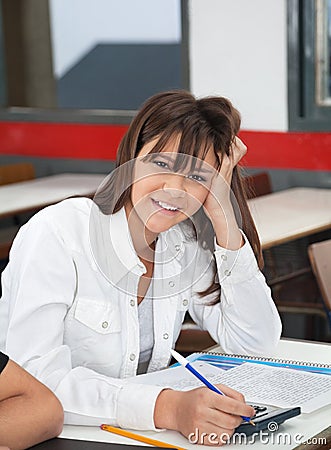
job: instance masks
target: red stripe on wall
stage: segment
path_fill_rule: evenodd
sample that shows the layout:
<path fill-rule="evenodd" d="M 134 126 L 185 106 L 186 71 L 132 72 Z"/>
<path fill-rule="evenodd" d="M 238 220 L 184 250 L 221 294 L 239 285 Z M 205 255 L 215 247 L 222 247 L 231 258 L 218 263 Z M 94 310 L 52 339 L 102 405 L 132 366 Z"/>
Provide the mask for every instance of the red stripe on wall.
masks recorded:
<path fill-rule="evenodd" d="M 292 133 L 248 131 L 243 131 L 239 134 L 248 147 L 247 155 L 243 161 L 246 166 L 253 167 L 263 167 L 285 169 L 325 170 L 326 171 L 331 170 L 331 133 L 324 133 L 292 132 Z"/>
<path fill-rule="evenodd" d="M 119 142 L 127 129 L 128 125 L 73 124 L 17 122 L 0 122 L 0 154 L 60 158 L 97 159 L 114 160 Z M 254 131 L 244 131 L 239 134 L 248 147 L 248 152 L 244 160 L 244 164 L 249 167 L 277 168 L 282 169 L 331 170 L 331 133 L 307 133 L 303 132 L 297 133 Z"/>
<path fill-rule="evenodd" d="M 0 154 L 32 156 L 55 158 L 101 159 L 112 160 L 116 159 L 116 153 L 119 142 L 129 126 L 127 125 L 75 124 L 16 122 L 0 122 Z"/>

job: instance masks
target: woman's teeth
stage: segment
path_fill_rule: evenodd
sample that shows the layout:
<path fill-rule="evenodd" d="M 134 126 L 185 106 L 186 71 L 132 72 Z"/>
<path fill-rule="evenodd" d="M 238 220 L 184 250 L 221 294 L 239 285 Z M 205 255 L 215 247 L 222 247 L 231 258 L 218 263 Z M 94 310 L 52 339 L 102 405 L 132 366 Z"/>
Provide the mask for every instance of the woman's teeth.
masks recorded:
<path fill-rule="evenodd" d="M 171 211 L 175 211 L 179 209 L 175 207 L 161 201 L 158 201 L 154 200 L 155 202 L 156 203 L 164 209 L 170 210 Z"/>

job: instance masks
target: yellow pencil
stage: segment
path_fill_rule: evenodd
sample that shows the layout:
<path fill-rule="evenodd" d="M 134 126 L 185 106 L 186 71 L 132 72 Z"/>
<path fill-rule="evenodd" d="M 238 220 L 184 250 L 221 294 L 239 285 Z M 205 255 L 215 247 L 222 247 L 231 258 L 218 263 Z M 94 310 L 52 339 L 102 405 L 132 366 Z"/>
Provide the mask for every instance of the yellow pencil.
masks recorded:
<path fill-rule="evenodd" d="M 184 450 L 186 449 L 176 446 L 150 438 L 131 432 L 111 426 L 107 424 L 103 424 L 99 427 L 103 430 L 132 439 L 138 441 L 158 447 L 165 448 L 171 448 L 179 450 Z"/>

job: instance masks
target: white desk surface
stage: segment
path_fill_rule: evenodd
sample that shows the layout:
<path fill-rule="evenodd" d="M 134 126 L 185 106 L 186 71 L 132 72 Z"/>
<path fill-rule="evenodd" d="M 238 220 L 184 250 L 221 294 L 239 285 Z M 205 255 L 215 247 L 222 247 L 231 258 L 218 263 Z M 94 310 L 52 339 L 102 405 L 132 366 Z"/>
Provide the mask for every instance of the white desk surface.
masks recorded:
<path fill-rule="evenodd" d="M 27 211 L 36 210 L 48 205 L 56 203 L 68 197 L 76 195 L 89 196 L 94 194 L 106 176 L 101 174 L 88 174 L 66 173 L 39 178 L 32 180 L 0 186 L 0 217 L 3 217 Z"/>
<path fill-rule="evenodd" d="M 331 420 L 331 404 L 311 414 L 305 414 L 286 421 L 272 437 L 276 443 L 280 441 L 280 445 L 275 444 L 275 446 L 286 450 L 295 448 L 299 443 L 310 438 L 330 426 Z M 290 340 L 281 340 L 276 351 L 273 356 L 277 358 L 319 362 L 324 363 L 331 363 L 331 345 L 327 344 Z M 74 426 L 65 425 L 61 437 L 66 438 L 118 443 L 141 445 L 141 443 L 100 430 L 98 427 Z M 153 432 L 147 432 L 133 431 L 139 434 L 188 449 L 201 449 L 207 447 L 200 445 L 195 445 L 191 444 L 182 436 L 179 433 L 171 431 Z M 266 444 L 257 440 L 252 447 L 256 450 L 261 450 L 266 448 Z M 244 447 L 240 443 L 231 444 L 231 449 L 238 449 Z M 299 434 L 303 437 L 300 442 L 295 441 L 295 434 Z M 283 438 L 280 435 L 285 433 L 291 437 Z M 271 439 L 267 445 L 272 445 Z M 275 439 L 284 439 L 279 441 Z"/>
<path fill-rule="evenodd" d="M 260 238 L 263 250 L 264 249 L 311 234 L 331 228 L 331 189 L 307 188 L 292 188 L 255 198 L 248 201 L 249 207 L 256 225 Z"/>

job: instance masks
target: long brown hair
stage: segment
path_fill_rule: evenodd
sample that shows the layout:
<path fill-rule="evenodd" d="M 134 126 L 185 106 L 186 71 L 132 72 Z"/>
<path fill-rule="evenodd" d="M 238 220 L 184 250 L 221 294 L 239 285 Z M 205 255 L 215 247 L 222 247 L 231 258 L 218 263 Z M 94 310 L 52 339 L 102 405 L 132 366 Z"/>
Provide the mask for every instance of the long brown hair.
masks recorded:
<path fill-rule="evenodd" d="M 136 158 L 143 146 L 154 139 L 159 138 L 150 153 L 160 152 L 171 139 L 179 136 L 178 154 L 187 154 L 203 160 L 209 148 L 213 149 L 220 168 L 224 155 L 229 155 L 231 145 L 239 131 L 241 121 L 239 112 L 235 109 L 229 100 L 223 97 L 208 97 L 197 99 L 187 91 L 169 91 L 157 94 L 148 99 L 142 106 L 120 143 L 117 154 L 116 168 L 107 182 L 97 194 L 94 200 L 104 214 L 111 214 L 120 210 L 131 199 L 132 173 L 132 166 L 128 163 Z M 233 171 L 231 186 L 233 194 L 232 202 L 235 201 L 234 209 L 240 217 L 241 226 L 252 247 L 260 268 L 264 266 L 259 238 L 247 204 L 247 198 L 240 168 L 236 166 Z M 208 233 L 212 226 L 201 208 L 196 214 L 199 218 L 196 222 L 202 224 L 198 234 L 202 239 L 215 233 Z M 200 295 L 204 296 L 219 289 L 219 284 L 214 283 Z M 209 241 L 208 246 L 213 245 Z"/>

